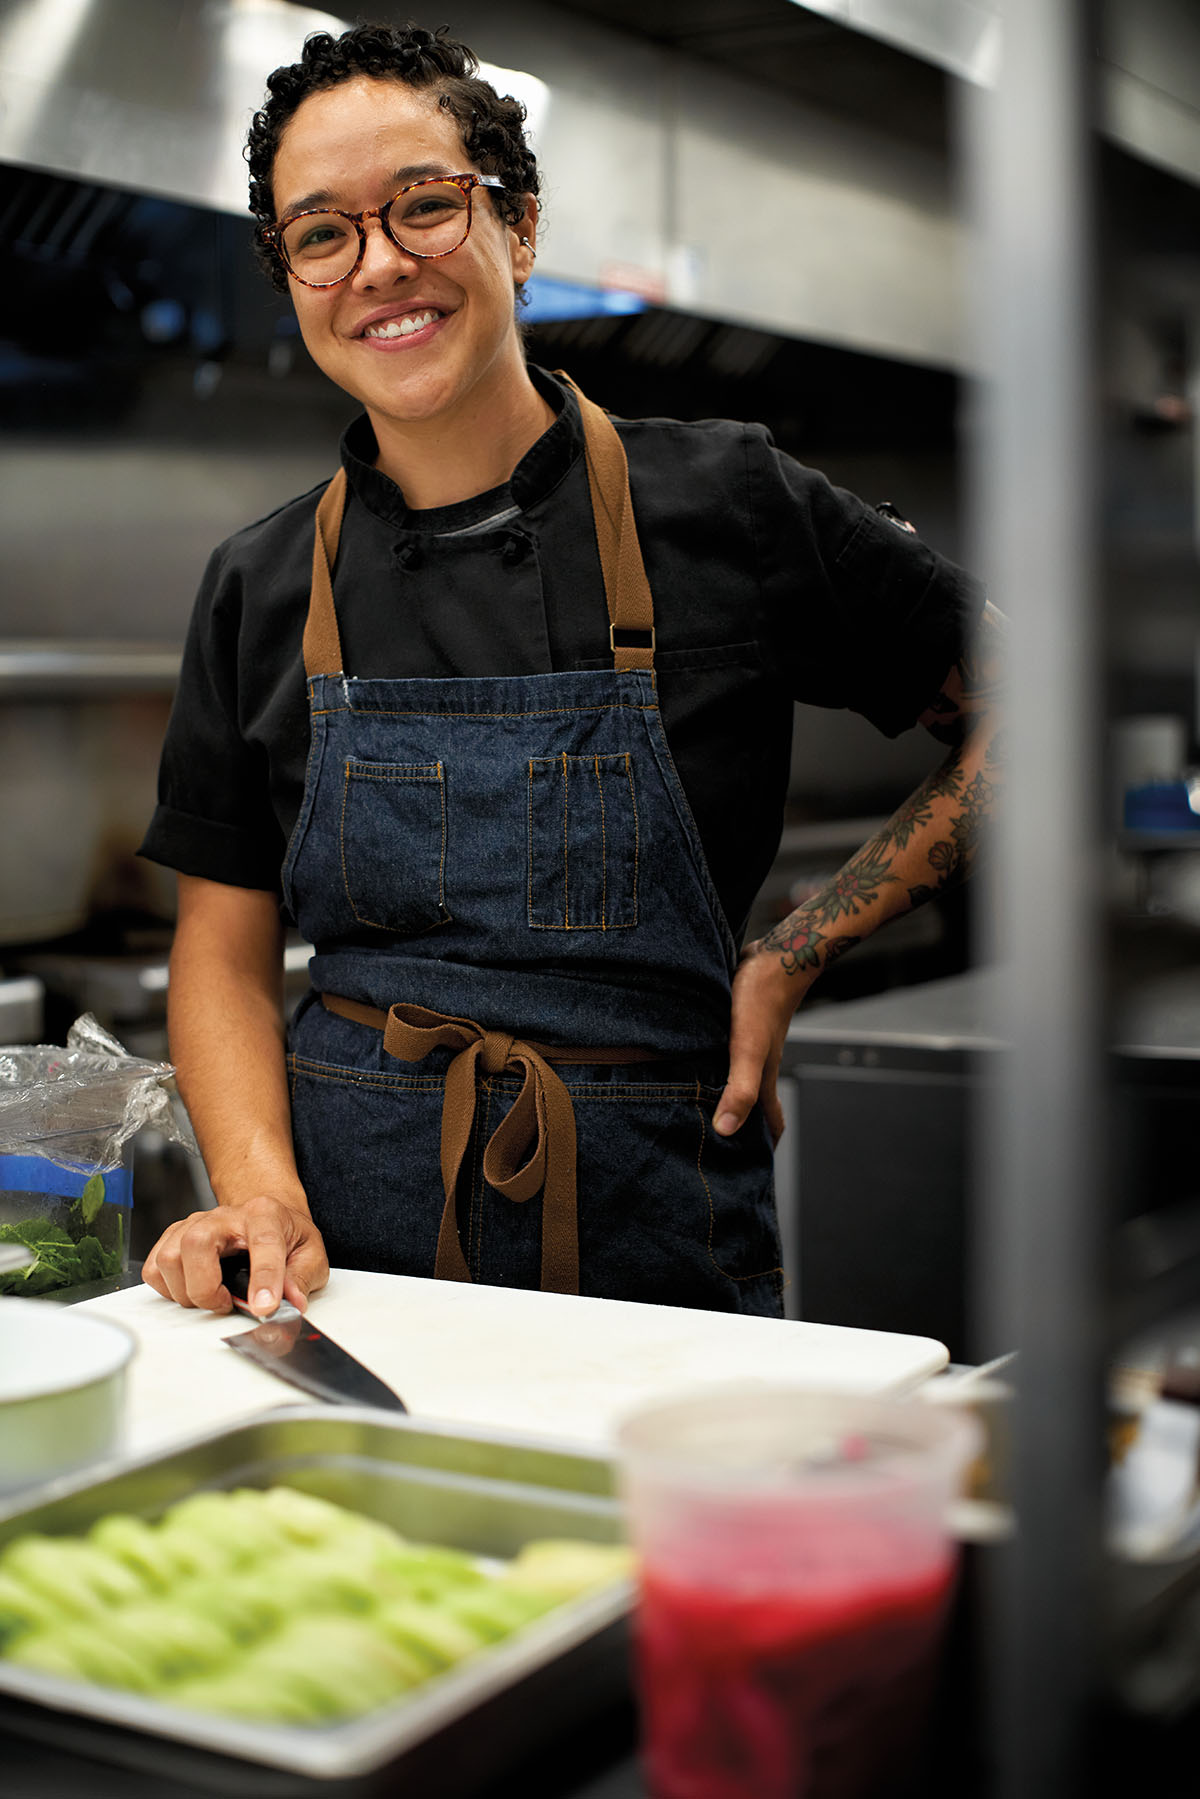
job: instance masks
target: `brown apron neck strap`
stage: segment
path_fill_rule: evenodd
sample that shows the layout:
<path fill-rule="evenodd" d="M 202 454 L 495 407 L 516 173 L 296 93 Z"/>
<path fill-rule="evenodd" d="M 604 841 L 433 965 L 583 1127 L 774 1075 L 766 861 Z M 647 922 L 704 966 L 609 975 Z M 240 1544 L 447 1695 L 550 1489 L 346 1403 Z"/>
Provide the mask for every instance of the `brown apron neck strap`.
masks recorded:
<path fill-rule="evenodd" d="M 610 639 L 616 671 L 653 669 L 654 639 L 653 603 L 635 525 L 625 453 L 611 421 L 600 407 L 585 397 L 567 374 L 557 372 L 575 394 L 580 408 L 585 440 L 585 453 L 593 515 L 610 620 Z"/>
<path fill-rule="evenodd" d="M 331 574 L 338 546 L 346 489 L 345 472 L 340 468 L 327 487 L 317 508 L 314 536 L 310 600 L 303 638 L 304 665 L 307 676 L 343 672 L 344 666 L 332 589 Z"/>
<path fill-rule="evenodd" d="M 559 371 L 576 396 L 580 408 L 585 440 L 585 455 L 594 524 L 605 588 L 615 671 L 653 670 L 655 641 L 653 604 L 635 525 L 626 457 L 617 433 L 604 411 L 582 394 L 573 381 Z M 323 494 L 316 513 L 310 602 L 303 638 L 304 663 L 307 676 L 342 672 L 344 667 L 331 581 L 338 543 L 346 490 L 345 470 L 339 469 Z"/>

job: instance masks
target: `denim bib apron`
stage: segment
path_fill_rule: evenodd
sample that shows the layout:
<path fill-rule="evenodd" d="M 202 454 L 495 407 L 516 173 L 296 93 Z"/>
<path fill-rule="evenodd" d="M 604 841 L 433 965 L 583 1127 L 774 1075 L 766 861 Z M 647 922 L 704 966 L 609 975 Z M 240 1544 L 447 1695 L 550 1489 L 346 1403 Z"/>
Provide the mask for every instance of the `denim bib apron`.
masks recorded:
<path fill-rule="evenodd" d="M 285 900 L 314 949 L 312 988 L 290 1026 L 288 1060 L 297 1166 L 333 1265 L 779 1316 L 782 1284 L 769 1136 L 759 1107 L 732 1140 L 716 1137 L 710 1120 L 727 1072 L 730 984 L 737 956 L 668 747 L 655 697 L 653 610 L 635 530 L 624 451 L 607 417 L 580 394 L 592 505 L 609 609 L 614 669 L 490 678 L 356 679 L 343 669 L 330 576 L 344 503 L 345 475 L 339 471 L 319 504 L 305 650 L 312 734 L 304 797 L 283 870 Z"/>

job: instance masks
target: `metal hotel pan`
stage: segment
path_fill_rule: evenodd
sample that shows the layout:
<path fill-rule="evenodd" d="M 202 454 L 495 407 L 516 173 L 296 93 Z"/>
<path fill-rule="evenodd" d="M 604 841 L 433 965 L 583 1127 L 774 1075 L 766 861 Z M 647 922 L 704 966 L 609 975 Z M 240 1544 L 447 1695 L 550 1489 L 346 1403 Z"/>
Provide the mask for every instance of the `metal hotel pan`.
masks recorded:
<path fill-rule="evenodd" d="M 619 1697 L 628 1687 L 627 1621 L 633 1585 L 622 1579 L 560 1606 L 509 1640 L 487 1649 L 388 1707 L 341 1725 L 306 1728 L 215 1718 L 127 1692 L 44 1675 L 0 1661 L 0 1726 L 105 1760 L 130 1764 L 228 1795 L 404 1793 L 416 1797 L 465 1793 L 546 1739 Z M 107 1512 L 130 1511 L 151 1519 L 196 1489 L 285 1484 L 298 1487 L 387 1523 L 414 1540 L 436 1542 L 483 1556 L 508 1558 L 530 1539 L 566 1536 L 613 1544 L 624 1537 L 608 1461 L 498 1434 L 463 1435 L 447 1427 L 355 1409 L 304 1406 L 267 1414 L 231 1430 L 208 1434 L 165 1454 L 107 1465 L 102 1473 L 61 1479 L 0 1512 L 0 1547 L 23 1532 L 79 1533 Z"/>

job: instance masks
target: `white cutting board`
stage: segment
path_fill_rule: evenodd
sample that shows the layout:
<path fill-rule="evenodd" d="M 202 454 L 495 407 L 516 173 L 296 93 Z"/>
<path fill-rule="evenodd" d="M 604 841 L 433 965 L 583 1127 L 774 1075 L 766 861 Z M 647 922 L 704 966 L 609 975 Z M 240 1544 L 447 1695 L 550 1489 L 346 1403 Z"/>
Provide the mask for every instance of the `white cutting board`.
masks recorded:
<path fill-rule="evenodd" d="M 947 1350 L 931 1339 L 841 1327 L 411 1278 L 337 1269 L 309 1305 L 312 1322 L 394 1388 L 414 1415 L 607 1449 L 617 1419 L 646 1401 L 715 1383 L 754 1378 L 861 1392 L 894 1391 L 920 1381 L 946 1365 Z M 120 1321 L 140 1340 L 129 1372 L 125 1449 L 138 1455 L 287 1403 L 313 1403 L 296 1389 L 233 1352 L 222 1339 L 251 1325 L 243 1314 L 221 1317 L 175 1305 L 143 1285 L 85 1302 L 85 1309 Z"/>

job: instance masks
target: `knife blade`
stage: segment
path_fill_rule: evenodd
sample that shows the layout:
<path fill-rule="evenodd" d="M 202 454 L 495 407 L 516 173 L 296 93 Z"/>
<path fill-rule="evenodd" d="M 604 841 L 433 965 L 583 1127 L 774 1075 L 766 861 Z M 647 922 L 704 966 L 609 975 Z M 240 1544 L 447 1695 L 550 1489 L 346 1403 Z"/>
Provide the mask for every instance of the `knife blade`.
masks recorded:
<path fill-rule="evenodd" d="M 401 1398 L 379 1378 L 317 1328 L 291 1304 L 285 1301 L 267 1319 L 259 1319 L 256 1328 L 223 1338 L 226 1344 L 259 1366 L 322 1400 L 334 1403 L 366 1405 L 407 1414 L 407 1407 Z M 237 1309 L 257 1319 L 248 1302 L 250 1259 L 244 1250 L 220 1259 L 222 1277 Z"/>

